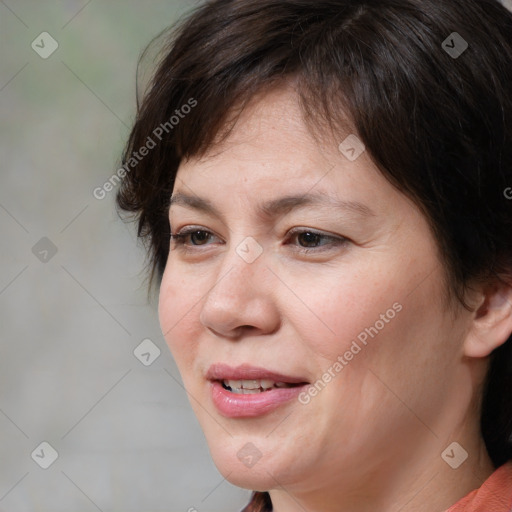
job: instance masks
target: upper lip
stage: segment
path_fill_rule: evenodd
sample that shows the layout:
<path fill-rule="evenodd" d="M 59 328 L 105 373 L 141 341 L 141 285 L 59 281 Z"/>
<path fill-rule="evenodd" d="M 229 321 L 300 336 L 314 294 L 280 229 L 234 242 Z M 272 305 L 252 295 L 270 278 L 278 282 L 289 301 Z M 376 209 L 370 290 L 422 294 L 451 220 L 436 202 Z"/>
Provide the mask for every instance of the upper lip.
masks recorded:
<path fill-rule="evenodd" d="M 275 382 L 279 382 L 295 384 L 307 383 L 306 378 L 291 376 L 278 373 L 261 367 L 257 367 L 247 364 L 243 364 L 233 367 L 223 363 L 217 363 L 210 366 L 206 374 L 206 378 L 213 381 L 234 380 L 258 380 L 267 379 Z"/>

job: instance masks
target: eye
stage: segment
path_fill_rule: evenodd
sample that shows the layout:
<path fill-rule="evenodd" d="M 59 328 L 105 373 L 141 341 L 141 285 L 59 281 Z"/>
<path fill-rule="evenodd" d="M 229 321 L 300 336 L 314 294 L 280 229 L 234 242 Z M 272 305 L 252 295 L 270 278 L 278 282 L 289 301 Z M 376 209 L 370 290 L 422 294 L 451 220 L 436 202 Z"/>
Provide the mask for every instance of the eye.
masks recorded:
<path fill-rule="evenodd" d="M 287 240 L 295 241 L 295 250 L 301 253 L 317 253 L 330 250 L 345 244 L 348 240 L 346 238 L 327 234 L 304 228 L 297 228 L 289 232 Z M 171 234 L 171 239 L 177 249 L 181 248 L 186 249 L 210 245 L 214 240 L 219 238 L 208 230 L 193 226 L 185 228 L 180 232 L 175 234 Z"/>
<path fill-rule="evenodd" d="M 304 231 L 306 232 L 296 233 L 297 239 L 302 247 L 308 247 L 306 248 L 316 247 L 320 245 L 323 239 L 326 238 L 321 235 L 308 231 Z"/>
<path fill-rule="evenodd" d="M 212 239 L 215 235 L 207 230 L 191 227 L 192 228 L 187 228 L 176 234 L 171 234 L 171 238 L 175 243 L 176 246 L 183 246 L 187 245 L 196 246 L 201 246 L 208 245 L 208 241 Z"/>
<path fill-rule="evenodd" d="M 299 252 L 318 252 L 331 249 L 347 243 L 347 238 L 336 236 L 314 231 L 314 230 L 301 228 L 292 230 L 289 234 L 289 238 L 297 240 Z"/>

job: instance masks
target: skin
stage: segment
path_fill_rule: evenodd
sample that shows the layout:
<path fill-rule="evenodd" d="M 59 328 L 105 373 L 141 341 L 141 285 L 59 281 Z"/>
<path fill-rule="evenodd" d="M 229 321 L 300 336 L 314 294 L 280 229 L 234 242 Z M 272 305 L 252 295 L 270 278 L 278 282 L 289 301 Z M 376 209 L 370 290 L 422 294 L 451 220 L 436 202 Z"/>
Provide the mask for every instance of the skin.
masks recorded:
<path fill-rule="evenodd" d="M 480 387 L 488 367 L 487 355 L 511 333 L 510 289 L 476 290 L 468 298 L 476 309 L 471 313 L 453 300 L 447 305 L 445 271 L 426 219 L 413 202 L 394 188 L 378 171 L 366 151 L 352 163 L 337 148 L 350 132 L 319 145 L 304 122 L 294 90 L 284 85 L 252 100 L 225 141 L 216 145 L 203 157 L 181 162 L 173 195 L 180 193 L 207 199 L 219 210 L 221 218 L 181 204 L 172 205 L 168 216 L 174 235 L 189 226 L 212 233 L 204 238 L 188 237 L 184 247 L 173 242 L 161 286 L 159 309 L 160 323 L 219 471 L 233 484 L 253 490 L 269 490 L 275 512 L 443 511 L 480 484 L 494 471 L 478 431 Z M 344 354 L 362 331 L 371 326 L 397 302 L 402 308 L 306 406 L 295 400 L 262 417 L 229 419 L 219 414 L 212 402 L 205 374 L 211 363 L 224 362 L 233 366 L 248 363 L 315 382 Z M 313 191 L 336 199 L 359 202 L 372 210 L 372 215 L 333 207 L 311 206 L 268 218 L 257 214 L 258 204 L 290 194 L 302 195 Z M 470 456 L 457 470 L 451 468 L 440 455 L 455 440 Z M 245 262 L 235 250 L 246 237 L 254 237 L 264 252 L 252 263 Z M 261 459 L 251 468 L 244 466 L 236 454 L 249 441 L 261 452 Z M 288 234 L 295 227 L 347 239 L 346 243 Z M 309 243 L 310 253 L 301 252 Z"/>

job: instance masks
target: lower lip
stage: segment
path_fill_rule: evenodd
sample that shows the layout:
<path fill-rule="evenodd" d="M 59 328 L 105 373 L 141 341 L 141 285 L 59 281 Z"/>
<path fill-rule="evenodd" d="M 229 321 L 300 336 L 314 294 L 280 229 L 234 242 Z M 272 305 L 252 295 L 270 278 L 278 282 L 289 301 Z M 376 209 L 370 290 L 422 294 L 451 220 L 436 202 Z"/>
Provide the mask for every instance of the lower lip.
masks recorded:
<path fill-rule="evenodd" d="M 233 393 L 224 388 L 222 384 L 218 381 L 210 381 L 212 401 L 218 410 L 223 416 L 232 418 L 256 417 L 270 412 L 289 401 L 297 397 L 306 386 L 304 385 L 288 388 L 276 388 L 255 394 L 243 394 Z"/>

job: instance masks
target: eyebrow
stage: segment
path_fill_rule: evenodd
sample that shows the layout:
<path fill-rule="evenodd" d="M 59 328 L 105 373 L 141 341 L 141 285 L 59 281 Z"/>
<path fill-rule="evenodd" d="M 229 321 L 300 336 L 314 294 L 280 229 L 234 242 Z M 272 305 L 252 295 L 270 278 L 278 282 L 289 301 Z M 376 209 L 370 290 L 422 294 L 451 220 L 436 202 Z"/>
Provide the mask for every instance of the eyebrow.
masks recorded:
<path fill-rule="evenodd" d="M 308 193 L 303 195 L 291 195 L 268 201 L 257 206 L 257 212 L 260 217 L 267 219 L 283 216 L 294 210 L 314 206 L 320 206 L 344 210 L 365 217 L 372 217 L 376 215 L 369 207 L 360 202 L 340 200 L 322 193 Z M 171 197 L 170 206 L 177 205 L 188 208 L 198 210 L 204 213 L 223 219 L 223 217 L 219 210 L 208 200 L 197 196 L 193 196 L 178 192 Z"/>

